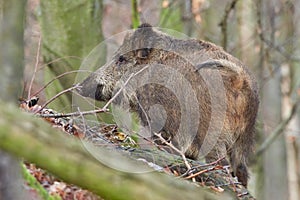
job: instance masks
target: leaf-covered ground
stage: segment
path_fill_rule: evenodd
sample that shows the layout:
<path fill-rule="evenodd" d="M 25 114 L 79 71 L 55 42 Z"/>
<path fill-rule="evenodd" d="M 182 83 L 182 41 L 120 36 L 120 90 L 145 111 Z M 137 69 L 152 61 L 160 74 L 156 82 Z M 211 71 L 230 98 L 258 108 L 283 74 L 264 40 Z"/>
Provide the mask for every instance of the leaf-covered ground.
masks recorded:
<path fill-rule="evenodd" d="M 186 180 L 190 180 L 196 185 L 211 189 L 212 192 L 221 194 L 225 192 L 235 192 L 237 199 L 254 199 L 244 187 L 231 175 L 229 166 L 221 166 L 219 163 L 222 159 L 212 163 L 206 164 L 186 159 L 179 156 L 173 158 L 168 161 L 168 157 L 172 154 L 166 153 L 166 158 L 159 153 L 164 150 L 164 146 L 154 146 L 158 151 L 143 150 L 135 141 L 135 139 L 121 132 L 115 124 L 102 124 L 95 122 L 92 126 L 83 120 L 75 120 L 71 117 L 40 106 L 37 98 L 33 98 L 27 101 L 21 101 L 20 108 L 37 116 L 41 117 L 51 124 L 55 128 L 61 129 L 63 133 L 81 139 L 87 139 L 96 145 L 101 145 L 106 144 L 108 147 L 118 149 L 121 151 L 128 152 L 128 156 L 141 160 L 141 159 L 154 169 Z M 27 189 L 38 199 L 60 199 L 69 200 L 73 199 L 82 200 L 84 199 L 97 200 L 102 198 L 86 190 L 78 187 L 74 185 L 63 182 L 39 167 L 32 163 L 25 163 L 23 173 L 26 181 Z M 158 153 L 157 159 L 152 160 L 156 155 Z M 78 119 L 82 116 L 76 114 Z"/>

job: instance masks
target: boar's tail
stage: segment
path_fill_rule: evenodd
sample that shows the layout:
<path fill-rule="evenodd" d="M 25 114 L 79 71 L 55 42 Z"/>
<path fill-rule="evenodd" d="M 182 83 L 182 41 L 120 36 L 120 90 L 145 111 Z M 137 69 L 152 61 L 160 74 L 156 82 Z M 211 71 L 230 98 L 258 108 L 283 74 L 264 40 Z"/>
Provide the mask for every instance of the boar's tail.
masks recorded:
<path fill-rule="evenodd" d="M 225 69 L 226 71 L 230 71 L 239 75 L 244 71 L 243 67 L 238 65 L 235 63 L 231 61 L 223 59 L 211 59 L 197 65 L 196 67 L 196 71 L 197 71 L 203 68 L 207 68 L 216 67 Z"/>
<path fill-rule="evenodd" d="M 222 59 L 210 59 L 197 65 L 196 66 L 196 71 L 207 68 L 212 68 L 219 69 L 222 75 L 225 79 L 230 81 L 232 86 L 237 89 L 241 89 L 245 83 L 249 88 L 254 89 L 254 87 L 251 83 L 251 78 L 246 69 L 241 63 L 238 64 L 234 62 L 228 60 Z"/>

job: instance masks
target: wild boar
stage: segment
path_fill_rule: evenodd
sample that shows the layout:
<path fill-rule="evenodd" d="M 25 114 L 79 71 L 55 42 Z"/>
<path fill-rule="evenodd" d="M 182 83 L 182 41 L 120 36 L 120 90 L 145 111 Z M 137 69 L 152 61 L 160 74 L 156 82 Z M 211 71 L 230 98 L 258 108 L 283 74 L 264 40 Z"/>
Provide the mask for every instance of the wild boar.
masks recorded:
<path fill-rule="evenodd" d="M 112 59 L 80 83 L 78 91 L 82 96 L 93 98 L 100 101 L 107 101 L 112 98 L 118 89 L 122 88 L 128 92 L 121 95 L 114 101 L 121 105 L 123 99 L 128 99 L 130 110 L 138 114 L 143 125 L 150 128 L 151 133 L 160 133 L 166 140 L 171 142 L 179 149 L 183 151 L 188 158 L 197 159 L 203 155 L 208 162 L 226 156 L 229 160 L 234 173 L 242 184 L 246 186 L 248 178 L 247 163 L 254 146 L 255 124 L 259 103 L 257 84 L 253 76 L 242 62 L 225 51 L 220 47 L 212 43 L 194 39 L 177 39 L 160 31 L 148 24 L 142 24 L 139 28 L 127 34 L 121 46 L 115 53 Z M 128 85 L 124 85 L 127 79 Z"/>

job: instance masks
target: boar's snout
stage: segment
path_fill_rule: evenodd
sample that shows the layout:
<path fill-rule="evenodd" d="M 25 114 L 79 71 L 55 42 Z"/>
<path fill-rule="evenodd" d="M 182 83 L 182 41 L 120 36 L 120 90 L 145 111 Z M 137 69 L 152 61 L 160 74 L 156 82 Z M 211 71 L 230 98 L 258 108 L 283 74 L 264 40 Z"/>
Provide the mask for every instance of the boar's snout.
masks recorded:
<path fill-rule="evenodd" d="M 90 76 L 82 82 L 83 83 L 78 84 L 78 88 L 76 88 L 76 91 L 81 95 L 85 97 L 88 97 L 99 101 L 103 101 L 107 99 L 103 98 L 103 91 L 104 85 L 96 82 L 95 79 L 96 78 L 92 75 Z"/>

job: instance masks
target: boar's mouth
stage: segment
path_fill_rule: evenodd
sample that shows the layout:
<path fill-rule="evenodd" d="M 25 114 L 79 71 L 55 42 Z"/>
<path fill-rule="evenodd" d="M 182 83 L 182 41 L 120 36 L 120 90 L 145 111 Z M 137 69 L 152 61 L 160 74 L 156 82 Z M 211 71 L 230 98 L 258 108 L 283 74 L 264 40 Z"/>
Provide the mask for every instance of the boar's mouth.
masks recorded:
<path fill-rule="evenodd" d="M 104 100 L 104 99 L 100 97 L 104 96 L 102 95 L 103 91 L 102 93 L 104 87 L 105 86 L 101 84 L 97 84 L 96 89 L 94 95 L 95 93 L 94 98 L 95 99 L 99 101 Z"/>

